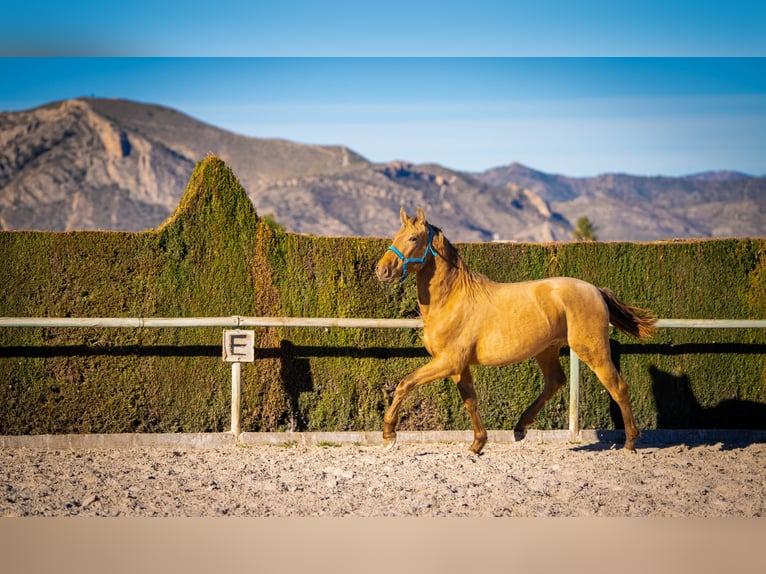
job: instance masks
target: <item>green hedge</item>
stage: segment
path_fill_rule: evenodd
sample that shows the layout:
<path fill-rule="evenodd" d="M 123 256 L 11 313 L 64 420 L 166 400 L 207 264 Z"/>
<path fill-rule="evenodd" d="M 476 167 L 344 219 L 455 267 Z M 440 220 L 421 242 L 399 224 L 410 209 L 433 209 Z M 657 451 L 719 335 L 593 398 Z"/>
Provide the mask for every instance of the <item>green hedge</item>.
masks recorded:
<path fill-rule="evenodd" d="M 385 239 L 333 238 L 296 235 L 274 230 L 259 219 L 239 182 L 223 162 L 211 156 L 198 164 L 175 214 L 160 229 L 139 233 L 81 232 L 72 233 L 0 232 L 0 316 L 150 317 L 254 315 L 336 317 L 416 317 L 414 281 L 392 287 L 378 283 L 371 270 L 388 243 Z M 228 429 L 230 367 L 221 360 L 221 329 L 76 329 L 0 328 L 0 434 L 108 432 L 200 432 Z M 653 309 L 658 316 L 685 318 L 766 318 L 766 239 L 642 243 L 468 244 L 459 246 L 470 267 L 500 281 L 516 281 L 556 275 L 572 275 L 613 289 L 623 300 Z M 242 367 L 242 430 L 381 430 L 383 412 L 399 379 L 428 359 L 416 331 L 403 330 L 256 328 L 257 361 Z M 662 330 L 646 344 L 614 335 L 614 356 L 629 385 L 639 425 L 643 428 L 764 428 L 766 424 L 766 334 L 761 330 Z M 503 368 L 474 368 L 481 408 L 488 428 L 510 429 L 543 385 L 534 360 Z M 453 383 L 446 380 L 419 388 L 403 406 L 401 429 L 459 429 L 471 427 Z M 586 367 L 582 374 L 582 425 L 587 428 L 611 428 L 619 424 L 607 394 Z M 539 415 L 537 428 L 566 428 L 568 393 L 558 394 Z"/>

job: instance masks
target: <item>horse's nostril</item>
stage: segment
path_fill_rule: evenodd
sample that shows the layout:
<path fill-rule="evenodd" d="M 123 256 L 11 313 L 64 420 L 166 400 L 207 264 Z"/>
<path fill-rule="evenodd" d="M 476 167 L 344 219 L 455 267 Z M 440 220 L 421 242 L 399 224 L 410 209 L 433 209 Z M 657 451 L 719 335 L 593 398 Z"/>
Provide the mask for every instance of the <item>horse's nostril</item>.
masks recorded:
<path fill-rule="evenodd" d="M 389 268 L 385 266 L 378 266 L 375 268 L 375 272 L 378 278 L 382 280 L 386 279 L 390 276 L 391 272 Z"/>

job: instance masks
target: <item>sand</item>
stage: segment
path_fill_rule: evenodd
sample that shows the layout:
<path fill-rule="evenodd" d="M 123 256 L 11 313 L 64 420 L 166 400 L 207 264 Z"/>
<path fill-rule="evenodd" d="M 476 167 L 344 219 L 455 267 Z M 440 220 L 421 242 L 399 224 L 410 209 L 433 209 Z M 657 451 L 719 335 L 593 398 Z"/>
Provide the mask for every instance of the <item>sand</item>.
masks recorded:
<path fill-rule="evenodd" d="M 464 443 L 400 444 L 391 450 L 365 445 L 320 446 L 284 445 L 234 446 L 219 448 L 102 448 L 84 449 L 0 448 L 0 516 L 50 516 L 197 517 L 237 516 L 248 517 L 307 517 L 311 516 L 406 517 L 422 516 L 445 517 L 758 517 L 766 514 L 766 443 L 651 446 L 639 449 L 636 455 L 604 444 L 524 443 L 489 443 L 481 455 L 471 454 Z"/>

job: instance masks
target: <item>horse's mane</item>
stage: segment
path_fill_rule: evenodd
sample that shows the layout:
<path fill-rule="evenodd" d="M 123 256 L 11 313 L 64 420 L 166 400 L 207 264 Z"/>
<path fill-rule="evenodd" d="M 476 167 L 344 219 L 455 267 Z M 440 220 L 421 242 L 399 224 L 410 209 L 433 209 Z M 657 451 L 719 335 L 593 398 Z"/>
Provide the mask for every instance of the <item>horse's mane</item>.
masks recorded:
<path fill-rule="evenodd" d="M 458 250 L 446 237 L 441 229 L 437 226 L 431 225 L 434 232 L 434 237 L 433 244 L 438 254 L 452 267 L 467 267 Z"/>
<path fill-rule="evenodd" d="M 459 251 L 446 237 L 440 228 L 432 225 L 434 232 L 434 237 L 433 244 L 436 251 L 441 258 L 451 267 L 457 269 L 459 276 L 459 280 L 465 283 L 474 285 L 484 292 L 484 286 L 489 281 L 487 277 L 470 269 L 463 259 Z"/>

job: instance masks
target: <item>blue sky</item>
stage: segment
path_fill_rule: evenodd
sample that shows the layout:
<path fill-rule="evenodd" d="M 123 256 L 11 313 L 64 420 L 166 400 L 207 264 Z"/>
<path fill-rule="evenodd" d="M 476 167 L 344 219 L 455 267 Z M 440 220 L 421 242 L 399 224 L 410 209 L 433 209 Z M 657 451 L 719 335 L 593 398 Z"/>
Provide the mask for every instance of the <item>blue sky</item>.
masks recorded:
<path fill-rule="evenodd" d="M 761 0 L 267 0 L 190 0 L 110 2 L 92 0 L 0 0 L 0 54 L 22 55 L 34 52 L 62 55 L 179 56 L 658 56 L 766 56 L 766 40 L 763 33 L 766 8 Z"/>
<path fill-rule="evenodd" d="M 143 0 L 118 5 L 73 0 L 68 3 L 10 2 L 0 28 L 0 111 L 26 109 L 54 100 L 87 95 L 125 98 L 169 106 L 209 123 L 246 135 L 284 138 L 307 143 L 346 145 L 375 162 L 402 159 L 476 171 L 517 161 L 538 169 L 578 176 L 609 172 L 678 175 L 716 169 L 733 169 L 761 176 L 766 170 L 766 2 L 748 2 L 674 2 L 576 2 L 475 0 L 471 2 L 325 0 L 321 1 L 148 3 Z"/>

